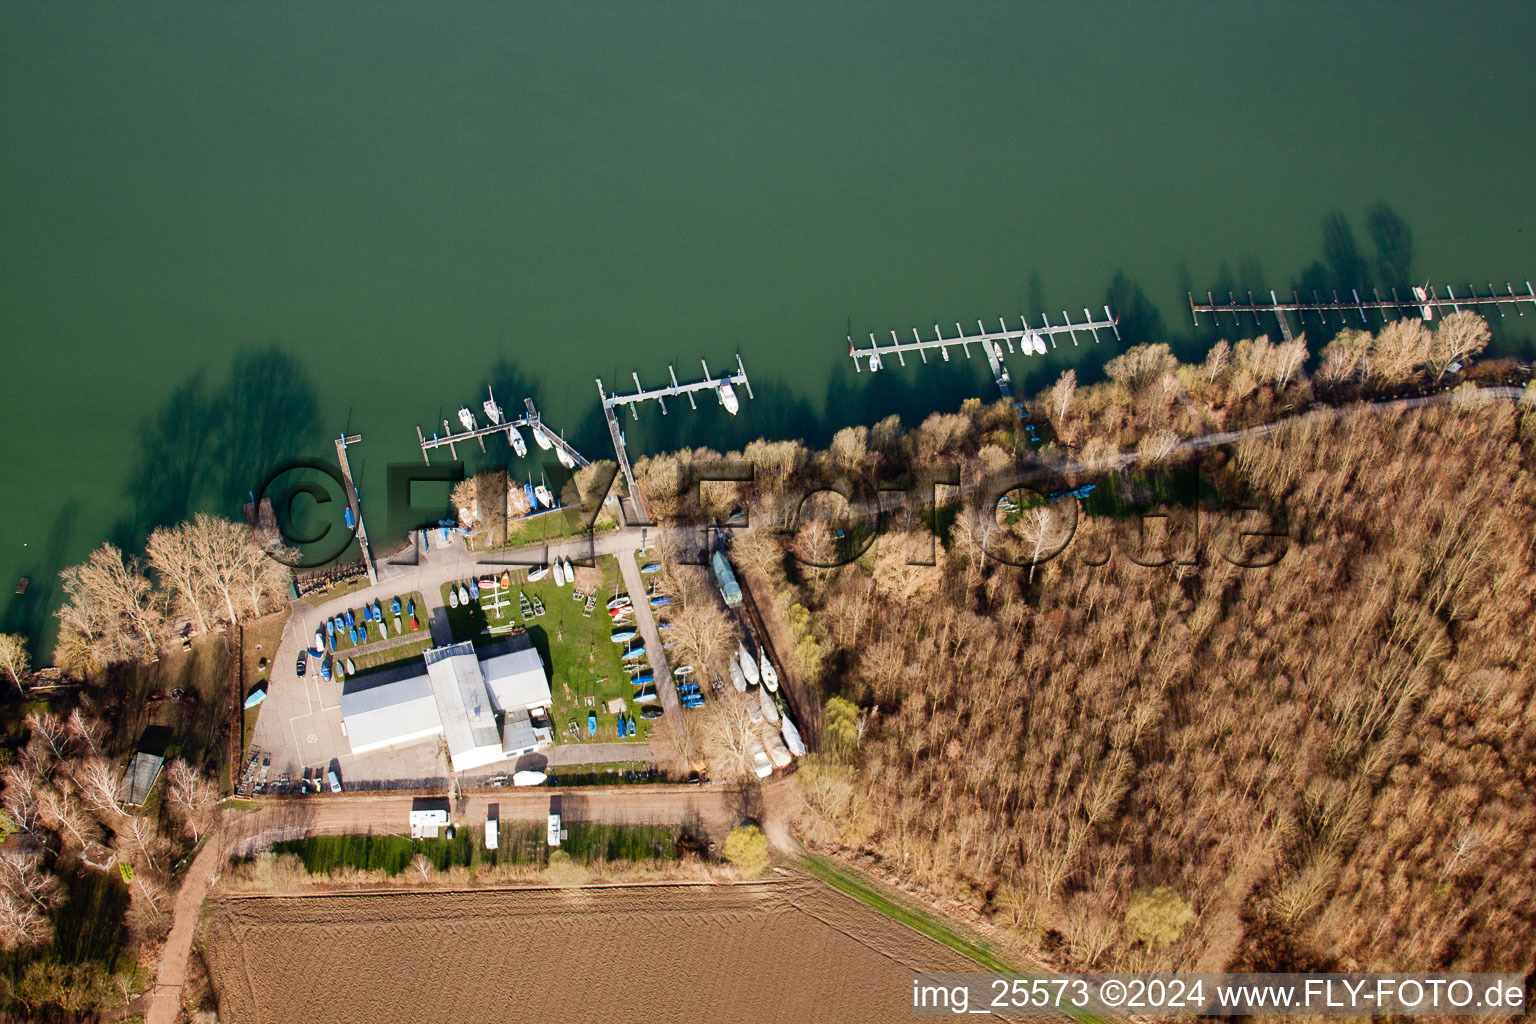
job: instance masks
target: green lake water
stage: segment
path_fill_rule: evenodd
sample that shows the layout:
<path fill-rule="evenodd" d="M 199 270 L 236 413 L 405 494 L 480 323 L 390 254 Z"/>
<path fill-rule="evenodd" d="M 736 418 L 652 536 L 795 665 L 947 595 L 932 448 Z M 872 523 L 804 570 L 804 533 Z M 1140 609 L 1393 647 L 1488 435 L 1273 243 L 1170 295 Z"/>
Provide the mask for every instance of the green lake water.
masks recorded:
<path fill-rule="evenodd" d="M 489 381 L 509 408 L 529 396 L 593 458 L 609 453 L 593 381 L 662 383 L 669 362 L 685 377 L 743 356 L 758 395 L 735 420 L 678 401 L 665 421 L 651 408 L 630 433 L 637 447 L 736 444 L 760 433 L 822 437 L 833 427 L 899 410 L 910 418 L 992 389 L 977 367 L 958 362 L 854 376 L 844 336 L 1066 308 L 1122 306 L 1130 341 L 1163 335 L 1187 351 L 1200 345 L 1183 304 L 1186 288 L 1293 286 L 1317 259 L 1349 273 L 1349 239 L 1336 232 L 1325 254 L 1324 217 L 1341 210 L 1374 283 L 1404 287 L 1377 267 L 1366 212 L 1383 202 L 1412 230 L 1411 275 L 1455 284 L 1536 277 L 1529 211 L 1536 7 L 1527 3 L 1053 4 L 171 4 L 17 3 L 0 1 L 0 435 L 0 629 L 51 638 L 56 571 L 108 537 L 135 546 L 148 528 L 202 507 L 232 516 L 273 465 L 292 456 L 334 457 L 329 439 L 344 430 L 365 436 L 353 453 L 366 498 L 383 493 L 386 464 L 417 459 L 414 433 L 479 402 Z M 1109 345 L 1014 366 L 1023 390 L 1044 386 L 1075 355 L 1102 362 Z M 1511 314 L 1497 338 L 1504 351 L 1529 351 L 1529 330 Z M 25 599 L 9 596 L 20 574 L 34 581 Z"/>

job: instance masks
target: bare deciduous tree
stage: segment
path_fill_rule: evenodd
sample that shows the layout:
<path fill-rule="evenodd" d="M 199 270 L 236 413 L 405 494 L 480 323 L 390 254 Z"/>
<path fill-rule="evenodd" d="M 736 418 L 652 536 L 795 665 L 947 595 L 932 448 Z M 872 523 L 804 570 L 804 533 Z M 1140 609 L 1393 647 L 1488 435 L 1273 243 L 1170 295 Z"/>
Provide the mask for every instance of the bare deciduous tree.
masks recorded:
<path fill-rule="evenodd" d="M 30 660 L 25 637 L 12 634 L 0 634 L 0 670 L 8 677 L 21 693 L 24 689 L 23 683 L 30 675 Z"/>
<path fill-rule="evenodd" d="M 207 825 L 218 797 L 217 790 L 213 783 L 186 761 L 178 758 L 172 761 L 167 769 L 167 793 L 171 812 L 177 819 L 181 820 L 196 842 Z"/>
<path fill-rule="evenodd" d="M 1437 381 L 1443 378 L 1453 363 L 1466 363 L 1486 347 L 1490 338 L 1490 331 L 1487 323 L 1482 317 L 1471 311 L 1454 312 L 1442 320 L 1433 333 L 1428 346 L 1428 361 Z"/>
<path fill-rule="evenodd" d="M 149 535 L 146 546 L 150 566 L 157 572 L 162 581 L 173 589 L 179 600 L 179 605 L 189 613 L 199 634 L 207 632 L 210 624 L 206 609 L 211 595 L 200 568 L 193 524 L 182 523 L 157 529 Z"/>
<path fill-rule="evenodd" d="M 108 760 L 98 754 L 78 762 L 74 774 L 84 797 L 91 806 L 100 812 L 114 818 L 125 814 L 124 808 L 118 803 L 117 796 L 119 781 L 118 774 Z"/>
<path fill-rule="evenodd" d="M 1049 390 L 1049 413 L 1058 435 L 1064 434 L 1066 421 L 1077 387 L 1077 377 L 1074 369 L 1068 369 L 1062 373 L 1058 380 Z"/>
<path fill-rule="evenodd" d="M 85 563 L 65 569 L 60 575 L 66 603 L 57 613 L 61 623 L 59 644 L 67 658 L 81 661 L 72 668 L 97 668 L 118 661 L 133 660 L 158 654 L 163 620 L 158 598 L 135 559 L 126 559 L 118 548 L 106 543 L 91 554 Z"/>

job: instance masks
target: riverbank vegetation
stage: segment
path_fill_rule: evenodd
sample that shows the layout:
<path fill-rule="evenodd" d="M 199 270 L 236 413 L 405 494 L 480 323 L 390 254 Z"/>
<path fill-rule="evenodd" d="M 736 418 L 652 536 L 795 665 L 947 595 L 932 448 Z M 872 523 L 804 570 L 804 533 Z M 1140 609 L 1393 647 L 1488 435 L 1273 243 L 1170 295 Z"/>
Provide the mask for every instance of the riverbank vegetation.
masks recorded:
<path fill-rule="evenodd" d="M 155 661 L 178 636 L 188 640 L 223 625 L 233 625 L 276 607 L 285 598 L 292 572 L 254 538 L 247 526 L 200 513 L 190 521 L 153 530 L 146 543 L 147 560 L 125 553 L 110 542 L 93 551 L 87 560 L 60 573 L 65 603 L 56 613 L 61 623 L 54 656 L 60 668 L 81 675 L 121 662 Z"/>
<path fill-rule="evenodd" d="M 1536 744 L 1535 685 L 1522 650 L 1536 595 L 1529 582 L 1536 522 L 1536 402 L 1477 399 L 1464 364 L 1486 341 L 1486 327 L 1468 315 L 1448 317 L 1432 331 L 1406 320 L 1373 335 L 1339 334 L 1309 378 L 1303 345 L 1256 339 L 1215 347 L 1202 365 L 1179 364 L 1163 345 L 1131 349 L 1109 363 L 1105 382 L 1080 388 L 1070 375 L 1026 406 L 1035 430 L 1022 432 L 1011 405 L 971 403 L 907 431 L 895 422 L 840 433 L 827 453 L 764 442 L 732 456 L 759 462 L 755 491 L 732 484 L 687 488 L 688 473 L 720 458 L 705 449 L 648 460 L 638 468 L 654 511 L 717 518 L 745 505 L 755 526 L 732 541 L 737 567 L 779 593 L 774 607 L 814 643 L 828 725 L 821 755 L 801 763 L 805 835 L 819 847 L 868 854 L 906 883 L 987 914 L 1053 962 L 1090 969 L 1391 970 L 1402 966 L 1524 971 L 1536 954 L 1530 880 L 1536 877 L 1536 816 L 1524 794 Z M 948 467 L 919 516 L 895 515 L 878 538 L 854 509 L 811 522 L 798 499 L 809 487 L 919 481 L 924 468 Z M 957 502 L 961 489 L 1020 460 L 1114 495 L 1115 515 L 1091 515 L 1095 501 L 1019 499 L 1010 518 Z M 1183 445 L 1186 437 L 1288 419 L 1288 425 L 1207 450 Z M 1352 402 L 1454 388 L 1447 401 L 1412 409 Z M 1200 482 L 1177 499 L 1157 480 L 1183 475 Z M 1252 551 L 1254 531 L 1272 533 L 1264 558 L 1226 557 Z"/>

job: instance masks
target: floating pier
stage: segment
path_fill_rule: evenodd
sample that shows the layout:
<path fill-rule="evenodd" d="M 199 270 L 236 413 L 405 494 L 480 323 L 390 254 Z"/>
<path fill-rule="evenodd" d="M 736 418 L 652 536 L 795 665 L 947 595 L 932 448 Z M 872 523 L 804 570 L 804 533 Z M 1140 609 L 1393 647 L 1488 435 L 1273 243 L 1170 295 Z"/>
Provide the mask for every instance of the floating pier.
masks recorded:
<path fill-rule="evenodd" d="M 939 324 L 934 325 L 935 338 L 924 340 L 916 327 L 912 328 L 912 341 L 902 341 L 892 329 L 890 344 L 881 343 L 871 332 L 869 345 L 860 347 L 849 335 L 849 355 L 854 360 L 856 371 L 879 371 L 893 355 L 905 367 L 905 354 L 916 352 L 926 364 L 929 352 L 937 351 L 946 363 L 951 358 L 950 349 L 958 345 L 966 358 L 971 356 L 971 345 L 979 345 L 986 358 L 1000 394 L 1014 403 L 1023 416 L 1022 406 L 1013 399 L 1010 374 L 1003 361 L 1005 344 L 1009 354 L 1019 352 L 1025 355 L 1046 354 L 1046 344 L 1056 349 L 1058 336 L 1069 335 L 1074 345 L 1079 345 L 1079 332 L 1084 332 L 1097 344 L 1099 331 L 1111 331 L 1118 342 L 1118 318 L 1105 305 L 1103 319 L 1097 319 L 1085 306 L 1084 321 L 1074 323 L 1066 310 L 1062 311 L 1062 324 L 1052 325 L 1047 314 L 1042 313 L 1042 326 L 1033 326 L 1021 315 L 1019 328 L 1010 327 L 1006 319 L 999 316 L 999 330 L 991 331 L 978 319 L 978 334 L 970 336 L 958 321 L 955 325 L 955 337 L 945 337 Z"/>
<path fill-rule="evenodd" d="M 1447 309 L 1458 312 L 1464 307 L 1480 310 L 1489 306 L 1496 307 L 1501 317 L 1505 315 L 1504 305 L 1508 304 L 1521 316 L 1525 315 L 1522 305 L 1536 307 L 1536 291 L 1527 279 L 1525 293 L 1518 293 L 1509 281 L 1501 294 L 1490 282 L 1487 286 L 1488 295 L 1480 295 L 1474 286 L 1469 286 L 1460 297 L 1448 283 L 1443 297 L 1433 285 L 1414 286 L 1409 297 L 1401 297 L 1395 288 L 1389 290 L 1392 298 L 1384 298 L 1374 288 L 1369 298 L 1362 297 L 1357 290 L 1351 288 L 1349 298 L 1341 297 L 1335 289 L 1328 298 L 1314 290 L 1311 301 L 1303 299 L 1295 289 L 1289 301 L 1283 300 L 1271 289 L 1268 303 L 1249 291 L 1246 301 L 1229 292 L 1227 302 L 1219 302 L 1209 290 L 1206 303 L 1197 303 L 1192 293 L 1188 293 L 1193 322 L 1198 326 L 1200 313 L 1211 314 L 1219 327 L 1223 313 L 1232 318 L 1233 326 L 1241 326 L 1243 316 L 1251 317 L 1255 327 L 1262 327 L 1265 319 L 1274 316 L 1286 341 L 1293 339 L 1292 329 L 1286 314 L 1294 313 L 1304 328 L 1308 314 L 1315 313 L 1322 324 L 1328 324 L 1328 314 L 1336 314 L 1340 325 L 1348 323 L 1351 316 L 1357 316 L 1362 324 L 1367 323 L 1366 311 L 1378 312 L 1384 319 L 1390 313 L 1399 316 L 1418 316 L 1428 322 L 1438 310 L 1443 314 Z"/>
<path fill-rule="evenodd" d="M 359 443 L 362 439 L 362 435 L 349 435 L 341 434 L 335 441 L 338 460 L 342 473 L 348 504 L 356 524 L 356 537 L 358 541 L 363 561 L 372 585 L 376 585 L 378 581 L 377 570 L 371 551 L 360 506 L 360 502 L 351 472 L 346 452 L 347 445 Z"/>
<path fill-rule="evenodd" d="M 627 453 L 626 439 L 615 411 L 619 406 L 628 406 L 633 419 L 639 419 L 635 406 L 644 401 L 656 401 L 665 415 L 667 411 L 665 401 L 667 397 L 685 396 L 693 409 L 697 409 L 694 393 L 702 391 L 714 391 L 721 404 L 734 416 L 736 410 L 735 385 L 745 389 L 749 398 L 755 398 L 741 356 L 737 355 L 737 372 L 717 377 L 711 373 L 705 360 L 701 360 L 705 379 L 693 383 L 679 384 L 673 366 L 668 366 L 671 385 L 647 390 L 642 387 L 637 372 L 632 373 L 636 389 L 633 394 L 608 394 L 600 378 L 596 380 L 604 413 L 619 466 L 624 475 L 637 513 L 643 522 L 646 515 Z"/>
<path fill-rule="evenodd" d="M 444 446 L 448 447 L 452 458 L 457 459 L 456 444 L 476 441 L 484 452 L 484 438 L 497 434 L 505 435 L 510 445 L 515 428 L 526 427 L 550 441 L 553 446 L 569 457 L 576 466 L 588 465 L 589 461 L 559 434 L 543 425 L 541 416 L 531 399 L 525 398 L 526 415 L 512 419 L 499 418 L 484 426 L 465 426 L 456 434 L 447 419 L 442 420 L 443 434 L 439 435 L 434 431 L 429 438 L 417 427 L 418 443 L 425 462 L 430 465 L 430 452 Z M 489 400 L 483 407 L 494 408 L 500 417 L 500 407 L 496 405 L 493 392 L 488 388 Z M 478 424 L 473 412 L 466 406 L 460 410 L 461 417 L 467 413 L 471 422 Z"/>

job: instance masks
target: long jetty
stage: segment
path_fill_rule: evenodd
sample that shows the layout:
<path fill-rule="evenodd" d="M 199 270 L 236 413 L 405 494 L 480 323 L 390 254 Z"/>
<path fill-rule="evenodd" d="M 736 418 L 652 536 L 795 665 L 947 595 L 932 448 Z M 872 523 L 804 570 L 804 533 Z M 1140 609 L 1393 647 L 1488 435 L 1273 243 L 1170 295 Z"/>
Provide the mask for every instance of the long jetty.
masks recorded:
<path fill-rule="evenodd" d="M 1400 297 L 1395 288 L 1389 289 L 1391 297 L 1386 299 L 1374 288 L 1369 298 L 1360 295 L 1358 289 L 1351 289 L 1348 297 L 1343 297 L 1334 289 L 1327 298 L 1314 289 L 1311 301 L 1305 299 L 1294 289 L 1288 302 L 1271 289 L 1268 302 L 1248 291 L 1246 301 L 1229 291 L 1226 303 L 1219 301 L 1208 290 L 1206 303 L 1198 303 L 1190 292 L 1189 303 L 1194 323 L 1198 327 L 1200 313 L 1210 314 L 1219 326 L 1223 314 L 1230 317 L 1234 326 L 1241 326 L 1243 316 L 1251 317 L 1255 327 L 1262 327 L 1264 320 L 1273 315 L 1285 339 L 1293 340 L 1292 329 L 1286 314 L 1294 313 L 1304 328 L 1308 314 L 1316 314 L 1320 323 L 1327 325 L 1329 313 L 1337 316 L 1339 323 L 1345 325 L 1353 315 L 1366 324 L 1368 311 L 1382 315 L 1417 316 L 1428 322 L 1436 312 L 1459 311 L 1465 306 L 1479 311 L 1492 305 L 1504 317 L 1504 305 L 1508 304 L 1521 316 L 1526 315 L 1522 305 L 1536 307 L 1536 291 L 1527 279 L 1525 293 L 1518 293 L 1510 281 L 1502 294 L 1489 282 L 1486 295 L 1480 295 L 1475 286 L 1469 286 L 1459 297 L 1448 283 L 1442 296 L 1433 285 L 1415 286 L 1408 298 Z"/>
<path fill-rule="evenodd" d="M 726 386 L 734 387 L 738 385 L 745 389 L 749 398 L 755 398 L 741 358 L 738 353 L 736 372 L 717 377 L 712 374 L 705 360 L 701 359 L 705 379 L 687 384 L 679 384 L 674 367 L 668 366 L 670 385 L 651 389 L 642 388 L 637 372 L 632 372 L 636 390 L 631 394 L 609 394 L 600 378 L 596 379 L 603 411 L 619 466 L 624 475 L 637 514 L 642 522 L 646 521 L 646 514 L 627 452 L 627 441 L 614 409 L 627 405 L 633 419 L 639 419 L 635 406 L 646 401 L 656 401 L 665 415 L 667 411 L 665 401 L 668 397 L 685 396 L 693 409 L 697 409 L 694 393 L 704 391 L 715 391 L 722 405 L 726 404 Z M 727 407 L 733 416 L 736 411 Z"/>
<path fill-rule="evenodd" d="M 378 581 L 377 569 L 373 558 L 364 523 L 360 502 L 349 465 L 346 450 L 348 445 L 359 443 L 362 439 L 362 435 L 348 435 L 342 434 L 336 438 L 335 443 L 339 464 L 341 469 L 348 503 L 356 524 L 356 535 L 363 561 L 371 583 L 376 585 Z"/>
<path fill-rule="evenodd" d="M 979 346 L 987 360 L 996 385 L 1002 397 L 1013 402 L 1022 416 L 1024 407 L 1013 398 L 1010 374 L 1004 362 L 1003 345 L 1010 354 L 1017 352 L 1027 355 L 1046 354 L 1046 343 L 1054 350 L 1059 336 L 1069 336 L 1075 346 L 1079 344 L 1079 332 L 1083 332 L 1097 344 L 1100 331 L 1111 331 L 1118 342 L 1118 319 L 1106 305 L 1103 318 L 1098 320 L 1085 306 L 1083 322 L 1073 322 L 1066 310 L 1062 311 L 1062 324 L 1052 324 L 1047 313 L 1041 313 L 1041 326 L 1030 325 L 1026 317 L 1019 316 L 1020 327 L 1011 327 L 1004 317 L 998 317 L 999 329 L 991 330 L 978 318 L 978 334 L 972 335 L 957 321 L 954 337 L 945 337 L 939 323 L 934 325 L 934 338 L 924 339 L 917 328 L 912 328 L 912 341 L 902 341 L 892 329 L 890 344 L 878 341 L 874 333 L 870 333 L 868 346 L 857 345 L 849 335 L 849 357 L 854 360 L 856 371 L 879 371 L 893 355 L 902 366 L 906 365 L 905 354 L 917 353 L 925 364 L 930 352 L 937 351 L 945 362 L 951 359 L 950 350 L 957 346 L 966 357 L 970 357 L 972 344 Z"/>

